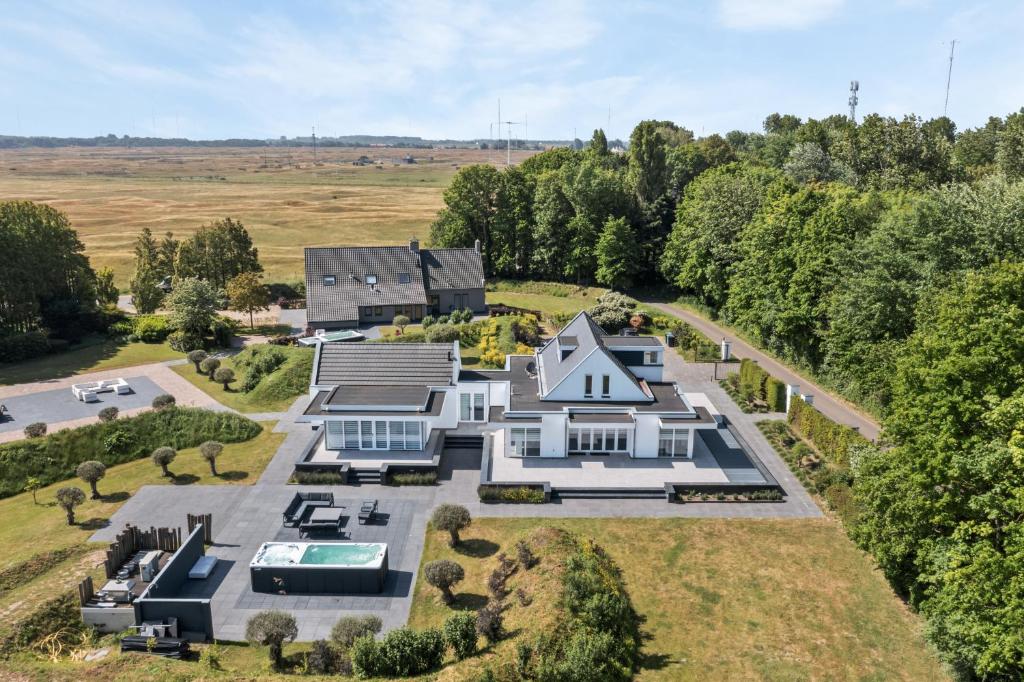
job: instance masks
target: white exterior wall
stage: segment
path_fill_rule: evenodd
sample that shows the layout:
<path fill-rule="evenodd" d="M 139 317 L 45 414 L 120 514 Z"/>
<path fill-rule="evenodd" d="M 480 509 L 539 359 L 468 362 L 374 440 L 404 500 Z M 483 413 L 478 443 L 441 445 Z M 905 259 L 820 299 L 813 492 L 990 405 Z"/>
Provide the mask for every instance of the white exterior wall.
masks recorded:
<path fill-rule="evenodd" d="M 645 401 L 650 400 L 622 371 L 610 358 L 600 351 L 595 351 L 576 367 L 574 371 L 555 387 L 549 387 L 549 392 L 544 398 L 548 400 L 577 401 L 590 400 L 584 397 L 585 391 L 585 377 L 588 373 L 593 376 L 593 401 L 602 402 L 602 375 L 610 375 L 610 397 L 603 400 L 628 401 Z"/>
<path fill-rule="evenodd" d="M 510 382 L 489 382 L 489 405 L 495 406 L 499 406 L 504 408 L 508 406 L 508 399 L 510 387 Z"/>
<path fill-rule="evenodd" d="M 459 412 L 458 396 L 453 388 L 449 388 L 444 391 L 445 395 L 445 401 L 440 414 L 436 417 L 428 418 L 428 429 L 433 428 L 448 428 L 453 429 L 458 426 Z"/>
<path fill-rule="evenodd" d="M 636 376 L 651 382 L 663 382 L 663 367 L 659 365 L 640 365 L 638 366 L 629 366 L 628 369 Z"/>
<path fill-rule="evenodd" d="M 660 419 L 659 415 L 638 413 L 634 416 L 636 423 L 634 441 L 634 456 L 638 458 L 656 458 L 657 454 L 660 432 Z"/>
<path fill-rule="evenodd" d="M 568 416 L 562 412 L 553 414 L 543 414 L 541 424 L 541 457 L 567 457 L 566 444 L 568 421 Z"/>

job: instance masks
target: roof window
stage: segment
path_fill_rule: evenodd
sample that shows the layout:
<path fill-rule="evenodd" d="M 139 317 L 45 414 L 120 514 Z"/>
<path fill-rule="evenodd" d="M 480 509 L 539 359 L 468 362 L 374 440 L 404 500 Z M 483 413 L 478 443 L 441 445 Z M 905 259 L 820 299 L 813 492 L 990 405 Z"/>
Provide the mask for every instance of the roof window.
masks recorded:
<path fill-rule="evenodd" d="M 409 273 L 398 273 L 398 280 L 399 284 L 409 284 L 411 281 L 411 277 Z"/>
<path fill-rule="evenodd" d="M 365 283 L 369 285 L 376 285 L 378 280 L 377 274 L 365 274 Z"/>
<path fill-rule="evenodd" d="M 325 275 L 323 278 L 323 286 L 335 286 L 336 282 L 336 276 L 332 275 Z"/>

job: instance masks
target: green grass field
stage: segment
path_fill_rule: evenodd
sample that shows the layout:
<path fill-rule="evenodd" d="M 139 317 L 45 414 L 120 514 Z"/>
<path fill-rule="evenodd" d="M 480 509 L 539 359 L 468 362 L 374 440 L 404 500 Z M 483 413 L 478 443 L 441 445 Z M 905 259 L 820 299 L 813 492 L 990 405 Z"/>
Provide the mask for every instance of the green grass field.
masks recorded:
<path fill-rule="evenodd" d="M 172 366 L 172 370 L 222 404 L 243 413 L 278 412 L 287 410 L 297 397 L 304 394 L 308 386 L 312 366 L 313 352 L 312 348 L 292 347 L 277 347 L 289 357 L 284 364 L 266 378 L 252 391 L 246 394 L 240 391 L 245 372 L 239 368 L 232 358 L 223 358 L 221 366 L 234 369 L 237 380 L 225 390 L 224 385 L 210 380 L 208 375 L 197 373 L 192 363 Z"/>
<path fill-rule="evenodd" d="M 70 558 L 43 571 L 6 593 L 0 593 L 0 615 L 5 623 L 13 621 L 61 591 L 71 589 L 86 575 L 95 574 L 103 558 L 103 543 L 88 543 L 89 538 L 143 485 L 250 485 L 256 481 L 283 441 L 284 434 L 272 433 L 273 423 L 265 422 L 261 433 L 247 442 L 227 444 L 217 462 L 218 476 L 213 478 L 206 462 L 195 448 L 181 450 L 169 468 L 176 476 L 172 479 L 162 478 L 160 469 L 147 458 L 109 468 L 106 475 L 97 485 L 103 499 L 89 500 L 76 509 L 76 526 L 67 525 L 64 512 L 54 502 L 55 490 L 67 485 L 79 487 L 88 493 L 88 485 L 76 478 L 45 487 L 36 493 L 36 503 L 29 492 L 0 500 L 0 545 L 4 550 L 0 562 L 0 570 L 8 569 L 41 553 L 75 547 L 77 551 Z"/>
<path fill-rule="evenodd" d="M 64 378 L 79 374 L 159 362 L 181 358 L 181 354 L 172 350 L 167 343 L 154 344 L 122 342 L 104 337 L 90 337 L 72 350 L 54 354 L 15 364 L 0 364 L 0 385 L 7 385 Z"/>
<path fill-rule="evenodd" d="M 919 621 L 896 597 L 865 554 L 856 549 L 835 522 L 822 520 L 662 519 L 525 519 L 477 519 L 462 535 L 467 542 L 464 550 L 449 549 L 444 532 L 428 530 L 422 564 L 441 558 L 454 559 L 466 569 L 466 579 L 455 588 L 461 607 L 477 606 L 487 593 L 486 580 L 500 551 L 514 556 L 514 542 L 530 529 L 543 525 L 559 527 L 596 539 L 621 566 L 636 610 L 645 618 L 644 661 L 637 680 L 946 680 L 937 658 L 924 642 Z M 427 585 L 419 571 L 410 623 L 420 627 L 440 624 L 452 610 L 440 603 L 436 589 Z M 469 673 L 482 667 L 482 663 L 464 666 L 467 676 L 442 674 L 439 679 L 477 679 Z"/>

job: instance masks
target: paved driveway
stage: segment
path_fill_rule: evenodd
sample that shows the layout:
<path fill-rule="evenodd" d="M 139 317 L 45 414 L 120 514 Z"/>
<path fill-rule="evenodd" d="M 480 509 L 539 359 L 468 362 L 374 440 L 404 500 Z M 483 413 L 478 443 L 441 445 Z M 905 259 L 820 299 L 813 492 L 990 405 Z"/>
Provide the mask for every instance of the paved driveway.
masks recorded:
<path fill-rule="evenodd" d="M 52 424 L 95 417 L 104 408 L 113 406 L 118 408 L 121 413 L 150 406 L 154 397 L 164 392 L 156 383 L 147 377 L 132 376 L 125 378 L 133 391 L 128 394 L 120 395 L 114 392 L 97 393 L 98 401 L 91 403 L 82 402 L 75 397 L 69 388 L 55 389 L 11 397 L 3 400 L 9 414 L 0 419 L 0 432 L 19 431 L 32 422 L 41 422 Z"/>
<path fill-rule="evenodd" d="M 879 425 L 873 418 L 858 410 L 845 401 L 834 396 L 809 379 L 792 371 L 781 363 L 705 318 L 685 309 L 670 304 L 650 302 L 650 305 L 683 320 L 711 339 L 731 338 L 732 352 L 737 357 L 754 359 L 768 372 L 788 384 L 800 385 L 802 393 L 814 395 L 814 406 L 825 415 L 838 422 L 855 427 L 868 439 L 877 439 L 879 432 Z"/>

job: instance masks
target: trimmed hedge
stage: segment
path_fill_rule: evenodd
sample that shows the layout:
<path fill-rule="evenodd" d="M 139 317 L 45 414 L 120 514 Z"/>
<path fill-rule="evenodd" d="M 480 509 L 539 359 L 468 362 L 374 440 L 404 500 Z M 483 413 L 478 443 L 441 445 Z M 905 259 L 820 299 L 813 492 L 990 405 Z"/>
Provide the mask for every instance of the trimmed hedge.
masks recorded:
<path fill-rule="evenodd" d="M 542 489 L 525 485 L 512 487 L 488 485 L 481 485 L 477 488 L 480 501 L 507 502 L 514 503 L 541 504 L 545 503 L 544 494 Z"/>
<path fill-rule="evenodd" d="M 798 433 L 809 441 L 828 460 L 844 468 L 849 468 L 849 451 L 851 447 L 869 443 L 869 441 L 852 428 L 835 422 L 801 399 L 793 399 L 787 417 L 788 422 Z"/>
<path fill-rule="evenodd" d="M 207 440 L 231 443 L 249 440 L 259 434 L 262 428 L 258 423 L 232 412 L 215 412 L 201 409 L 172 407 L 110 422 L 102 422 L 75 429 L 66 429 L 42 438 L 0 445 L 0 498 L 21 493 L 28 477 L 34 476 L 44 485 L 74 477 L 76 468 L 82 461 L 97 460 L 109 467 L 148 456 L 157 447 L 168 446 L 179 450 L 197 446 Z"/>
<path fill-rule="evenodd" d="M 748 401 L 759 400 L 763 400 L 765 396 L 765 383 L 770 375 L 755 362 L 747 358 L 743 358 L 740 363 L 739 380 L 739 391 L 742 397 Z"/>
<path fill-rule="evenodd" d="M 770 410 L 774 412 L 785 412 L 786 408 L 786 384 L 773 376 L 769 375 L 765 382 L 765 399 L 768 404 Z"/>
<path fill-rule="evenodd" d="M 425 472 L 410 472 L 391 474 L 388 477 L 388 484 L 394 486 L 428 486 L 437 484 L 438 475 L 436 471 L 429 471 Z"/>

